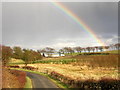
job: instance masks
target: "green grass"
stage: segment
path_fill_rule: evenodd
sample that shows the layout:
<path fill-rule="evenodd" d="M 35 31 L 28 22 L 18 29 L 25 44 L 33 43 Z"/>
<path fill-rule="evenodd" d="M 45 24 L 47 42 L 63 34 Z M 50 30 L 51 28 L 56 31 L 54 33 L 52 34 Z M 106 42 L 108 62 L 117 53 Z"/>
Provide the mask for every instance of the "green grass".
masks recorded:
<path fill-rule="evenodd" d="M 65 56 L 70 55 L 74 56 L 84 53 L 82 52 L 80 53 L 76 52 L 74 53 L 65 53 Z"/>
<path fill-rule="evenodd" d="M 61 59 L 59 60 L 46 60 L 34 61 L 33 64 L 36 63 L 46 63 L 59 64 L 68 64 L 72 62 L 76 62 L 76 59 Z"/>
<path fill-rule="evenodd" d="M 20 69 L 12 68 L 10 69 L 17 70 L 25 71 L 37 74 L 42 75 L 46 77 L 57 85 L 59 88 L 63 88 L 68 90 L 69 88 L 67 87 L 70 87 L 65 84 L 54 78 L 47 74 L 41 73 L 42 72 L 33 71 L 24 69 Z"/>
<path fill-rule="evenodd" d="M 32 88 L 32 82 L 30 78 L 28 77 L 26 77 L 26 81 L 24 89 L 25 87 L 25 89 L 28 88 L 26 89 L 31 88 Z"/>
<path fill-rule="evenodd" d="M 9 66 L 18 65 L 23 64 L 25 63 L 8 63 Z"/>

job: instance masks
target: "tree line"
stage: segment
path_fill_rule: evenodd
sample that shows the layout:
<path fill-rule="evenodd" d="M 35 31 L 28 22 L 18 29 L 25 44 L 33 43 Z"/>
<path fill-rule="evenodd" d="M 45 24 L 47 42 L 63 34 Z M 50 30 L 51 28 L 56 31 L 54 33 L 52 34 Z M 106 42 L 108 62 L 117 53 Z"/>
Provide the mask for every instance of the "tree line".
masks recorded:
<path fill-rule="evenodd" d="M 79 46 L 77 47 L 72 47 L 74 48 L 70 47 L 65 47 L 61 49 L 60 49 L 57 51 L 53 48 L 49 47 L 48 47 L 41 49 L 37 50 L 37 51 L 30 49 L 23 49 L 20 47 L 16 46 L 12 48 L 9 46 L 0 45 L 0 56 L 1 56 L 0 58 L 2 59 L 3 65 L 6 65 L 9 61 L 10 58 L 21 59 L 25 61 L 26 65 L 28 64 L 26 63 L 30 63 L 37 60 L 41 60 L 43 56 L 44 58 L 46 53 L 48 56 L 49 57 L 51 57 L 53 53 L 57 52 L 58 54 L 59 52 L 59 56 L 61 56 L 61 54 L 69 53 L 73 53 L 75 52 L 79 53 L 84 52 L 96 52 L 101 51 L 101 53 L 104 49 L 119 50 L 120 48 L 120 43 L 116 43 L 118 44 L 112 44 L 108 46 L 101 46 L 89 47 L 83 48 Z"/>
<path fill-rule="evenodd" d="M 20 59 L 24 60 L 26 65 L 29 63 L 31 63 L 33 61 L 42 59 L 42 57 L 40 53 L 40 52 L 32 50 L 33 49 L 23 49 L 20 47 L 16 46 L 12 48 L 10 46 L 6 46 L 2 45 L 0 47 L 1 47 L 0 52 L 1 52 L 1 56 L 3 65 L 5 65 L 9 62 L 10 58 Z"/>
<path fill-rule="evenodd" d="M 58 50 L 57 53 L 58 51 L 59 55 L 67 53 L 71 53 L 78 52 L 76 53 L 87 52 L 100 52 L 98 51 L 102 52 L 104 49 L 109 50 L 119 50 L 120 48 L 120 43 L 116 43 L 118 44 L 112 44 L 108 46 L 98 46 L 90 47 L 86 47 L 84 48 L 79 46 L 77 47 L 72 47 L 74 48 L 70 47 L 63 47 L 63 48 Z M 44 54 L 42 55 L 45 56 L 44 53 L 48 54 L 49 57 L 50 55 L 51 57 L 52 53 L 56 52 L 54 48 L 47 47 L 38 51 Z"/>

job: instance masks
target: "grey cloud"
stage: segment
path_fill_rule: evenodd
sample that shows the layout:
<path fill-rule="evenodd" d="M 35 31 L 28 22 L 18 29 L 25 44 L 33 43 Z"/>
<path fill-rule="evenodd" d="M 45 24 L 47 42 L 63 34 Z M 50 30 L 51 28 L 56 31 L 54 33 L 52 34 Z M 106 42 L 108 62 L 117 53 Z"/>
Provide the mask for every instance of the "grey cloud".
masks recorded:
<path fill-rule="evenodd" d="M 84 46 L 88 45 L 88 43 L 91 45 L 95 45 L 95 42 L 93 38 L 79 25 L 67 15 L 57 8 L 50 3 L 42 3 L 44 2 L 38 3 L 27 3 L 23 2 L 25 3 L 3 3 L 3 18 L 2 16 L 3 22 L 2 21 L 3 27 L 3 31 L 2 35 L 3 39 L 3 44 L 8 45 L 21 45 L 24 47 L 34 47 L 38 48 L 44 46 L 52 46 L 59 45 L 63 46 L 62 45 L 58 43 L 69 43 L 65 45 L 67 45 L 71 42 L 73 46 L 73 42 L 77 47 L 77 44 Z M 118 25 L 117 27 L 118 21 L 118 11 L 117 13 L 118 8 L 117 3 L 103 3 L 105 2 L 97 3 L 93 3 L 73 2 L 72 3 L 68 2 L 66 3 L 64 2 L 63 4 L 78 16 L 83 20 L 85 24 L 89 26 L 96 34 L 99 37 L 105 41 L 113 36 L 118 34 Z"/>

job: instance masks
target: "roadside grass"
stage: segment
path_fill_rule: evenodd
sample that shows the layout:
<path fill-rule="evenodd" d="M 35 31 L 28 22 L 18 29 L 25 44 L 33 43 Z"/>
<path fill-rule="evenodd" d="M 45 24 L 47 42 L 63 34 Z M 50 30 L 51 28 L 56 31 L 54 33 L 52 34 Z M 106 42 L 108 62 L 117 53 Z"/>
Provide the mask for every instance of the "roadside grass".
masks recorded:
<path fill-rule="evenodd" d="M 27 76 L 26 77 L 26 82 L 24 88 L 26 89 L 24 90 L 32 88 L 32 83 L 31 79 Z"/>
<path fill-rule="evenodd" d="M 25 71 L 37 74 L 41 75 L 46 77 L 53 82 L 60 88 L 63 88 L 67 90 L 71 90 L 68 85 L 65 84 L 54 78 L 47 74 L 35 71 L 28 70 L 24 69 L 14 68 L 9 68 L 13 70 L 18 70 Z"/>
<path fill-rule="evenodd" d="M 56 79 L 53 77 L 47 74 L 44 75 L 46 76 L 59 87 L 62 88 L 70 89 L 69 88 L 69 86 L 61 82 L 57 79 Z"/>

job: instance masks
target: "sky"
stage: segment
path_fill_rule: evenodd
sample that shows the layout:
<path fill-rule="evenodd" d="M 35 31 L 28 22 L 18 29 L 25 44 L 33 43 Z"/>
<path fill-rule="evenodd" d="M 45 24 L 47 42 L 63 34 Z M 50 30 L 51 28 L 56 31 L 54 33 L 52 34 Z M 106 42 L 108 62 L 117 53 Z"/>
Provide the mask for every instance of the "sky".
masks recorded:
<path fill-rule="evenodd" d="M 40 49 L 46 47 L 51 47 L 57 49 L 59 49 L 63 47 L 72 47 L 79 46 L 84 47 L 93 46 L 97 46 L 101 45 L 97 42 L 96 42 L 95 38 L 91 37 L 91 35 L 79 25 L 74 20 L 61 10 L 49 2 L 6 2 L 2 3 L 2 43 L 3 45 L 14 46 L 20 46 L 23 48 Z M 113 44 L 118 42 L 118 3 L 116 2 L 61 2 L 62 4 L 82 20 L 86 25 L 90 27 L 92 31 L 96 34 L 97 38 L 98 36 L 102 42 L 106 43 L 106 45 Z"/>

